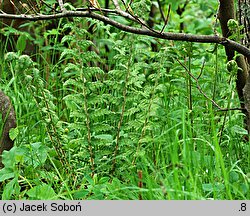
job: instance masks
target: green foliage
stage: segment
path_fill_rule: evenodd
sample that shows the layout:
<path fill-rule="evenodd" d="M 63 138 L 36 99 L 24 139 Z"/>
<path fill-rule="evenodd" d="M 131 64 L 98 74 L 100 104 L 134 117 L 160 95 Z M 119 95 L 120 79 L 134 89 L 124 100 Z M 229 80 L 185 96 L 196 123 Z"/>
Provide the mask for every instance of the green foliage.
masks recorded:
<path fill-rule="evenodd" d="M 224 48 L 207 44 L 199 44 L 158 40 L 145 36 L 127 34 L 97 21 L 76 18 L 68 23 L 35 38 L 36 43 L 46 40 L 54 43 L 40 49 L 38 58 L 34 60 L 27 55 L 21 55 L 23 48 L 19 43 L 19 53 L 11 52 L 6 54 L 1 66 L 4 75 L 0 85 L 11 93 L 17 114 L 18 128 L 11 132 L 11 137 L 16 139 L 16 146 L 9 151 L 3 153 L 3 162 L 5 166 L 0 172 L 0 180 L 3 184 L 1 189 L 2 199 L 140 199 L 214 199 L 249 199 L 249 143 L 243 141 L 242 136 L 247 134 L 241 122 L 243 117 L 240 111 L 223 112 L 212 106 L 211 102 L 197 88 L 197 82 L 189 76 L 188 71 L 198 80 L 199 86 L 208 97 L 224 108 L 237 107 L 239 102 L 235 92 L 235 85 L 228 70 L 236 70 L 233 62 L 225 64 Z M 178 5 L 175 1 L 167 1 L 172 4 L 171 18 L 168 27 L 171 31 L 178 31 L 178 22 L 191 23 L 184 28 L 189 33 L 212 33 L 209 14 L 216 11 L 214 0 L 206 4 L 199 1 L 192 1 L 187 7 L 185 16 L 181 18 L 174 13 Z M 148 14 L 150 3 L 146 1 L 136 1 L 131 7 L 137 15 Z M 55 39 L 66 30 L 71 31 L 59 41 Z M 161 0 L 165 12 L 168 8 L 165 2 Z M 152 44 L 157 45 L 157 51 L 153 51 Z M 155 28 L 161 28 L 164 23 L 159 23 Z M 142 174 L 142 180 L 138 176 L 139 170 Z M 142 187 L 138 186 L 138 181 L 142 181 Z"/>
<path fill-rule="evenodd" d="M 9 136 L 11 140 L 16 140 L 14 139 L 18 136 L 19 132 L 18 128 L 11 128 L 11 130 L 9 132 Z"/>
<path fill-rule="evenodd" d="M 229 39 L 236 40 L 236 41 L 240 41 L 240 39 L 244 38 L 244 35 L 241 35 L 241 30 L 245 27 L 243 26 L 239 26 L 239 25 L 238 21 L 237 21 L 233 19 L 229 19 L 227 25 L 229 30 L 231 34 L 229 37 Z"/>
<path fill-rule="evenodd" d="M 41 184 L 43 185 L 39 185 L 32 188 L 28 191 L 27 190 L 27 194 L 32 201 L 32 199 L 37 200 L 51 200 L 55 199 L 56 195 L 52 187 L 49 186 L 45 184 Z"/>
<path fill-rule="evenodd" d="M 135 0 L 132 5 L 132 9 L 136 14 L 136 15 L 140 17 L 144 17 L 144 19 L 146 19 L 145 14 L 149 14 L 150 10 L 150 7 L 152 3 L 152 1 L 148 0 Z"/>

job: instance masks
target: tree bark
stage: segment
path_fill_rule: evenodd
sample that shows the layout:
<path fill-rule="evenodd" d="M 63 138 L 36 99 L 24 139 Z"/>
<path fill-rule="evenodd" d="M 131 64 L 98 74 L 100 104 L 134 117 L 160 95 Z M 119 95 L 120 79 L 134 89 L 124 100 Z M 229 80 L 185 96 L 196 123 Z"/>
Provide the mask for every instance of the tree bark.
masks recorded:
<path fill-rule="evenodd" d="M 250 104 L 249 106 L 249 110 L 248 110 L 246 102 L 250 101 L 250 100 L 247 99 L 246 94 L 247 90 L 243 91 L 248 79 L 249 69 L 248 62 L 247 62 L 245 57 L 241 55 L 241 56 L 237 57 L 236 59 L 239 69 L 237 73 L 236 86 L 241 106 L 242 109 L 243 107 L 243 112 L 245 115 L 245 119 L 244 121 L 248 130 L 249 134 L 250 132 L 250 123 L 249 119 L 250 113 Z M 220 0 L 219 12 L 218 16 L 220 23 L 222 31 L 223 36 L 227 38 L 231 35 L 227 24 L 229 19 L 236 19 L 234 4 L 234 0 Z M 229 46 L 225 46 L 225 49 L 228 61 L 233 60 L 235 56 L 235 51 Z M 250 89 L 250 85 L 249 88 L 247 86 L 246 90 Z"/>
<path fill-rule="evenodd" d="M 241 31 L 241 33 L 243 36 L 242 40 L 242 44 L 249 48 L 250 46 L 250 0 L 238 0 L 238 19 L 241 26 L 245 26 L 244 27 Z M 248 114 L 247 119 L 247 123 L 249 134 L 250 132 L 250 87 L 250 78 L 248 75 L 245 86 L 243 89 L 243 93 L 245 102 L 245 107 L 247 111 Z M 248 73 L 250 72 L 250 57 L 249 57 L 245 59 L 246 65 L 247 65 Z"/>
<path fill-rule="evenodd" d="M 2 116 L 2 133 L 0 139 L 0 169 L 2 166 L 2 152 L 5 150 L 9 150 L 13 147 L 14 143 L 14 141 L 10 139 L 9 134 L 10 129 L 16 127 L 16 117 L 14 109 L 8 96 L 6 96 L 0 89 L 0 112 Z"/>

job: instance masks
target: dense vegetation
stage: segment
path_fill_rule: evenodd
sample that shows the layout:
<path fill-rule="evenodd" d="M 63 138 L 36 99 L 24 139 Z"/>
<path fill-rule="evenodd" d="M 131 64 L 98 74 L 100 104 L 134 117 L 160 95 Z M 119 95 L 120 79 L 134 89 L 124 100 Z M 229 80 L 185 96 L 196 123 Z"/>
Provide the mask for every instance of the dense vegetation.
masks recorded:
<path fill-rule="evenodd" d="M 10 132 L 15 141 L 15 147 L 3 153 L 3 162 L 5 166 L 0 172 L 1 189 L 2 199 L 184 199 L 250 199 L 249 183 L 250 179 L 250 144 L 244 137 L 248 134 L 243 125 L 243 114 L 238 110 L 220 111 L 211 101 L 215 102 L 221 107 L 227 109 L 239 107 L 239 102 L 235 88 L 235 73 L 228 73 L 224 48 L 218 45 L 168 41 L 123 32 L 101 22 L 87 18 L 60 19 L 57 28 L 41 33 L 48 21 L 30 22 L 30 27 L 38 27 L 35 37 L 11 28 L 4 29 L 6 35 L 15 32 L 19 37 L 16 46 L 17 52 L 4 51 L 0 65 L 1 79 L 0 86 L 11 98 L 16 111 L 18 127 Z M 189 33 L 210 35 L 220 31 L 216 19 L 217 1 L 202 1 L 198 0 L 189 2 L 181 16 L 176 13 L 177 5 L 173 0 L 169 21 L 165 31 L 178 32 L 183 22 L 185 32 Z M 138 17 L 149 13 L 150 1 L 135 1 L 133 10 L 137 11 Z M 24 54 L 25 44 L 31 41 L 37 45 L 37 53 L 30 56 Z M 156 23 L 154 29 L 161 30 L 162 23 Z M 61 32 L 67 32 L 61 39 Z M 125 23 L 129 21 L 118 18 Z"/>

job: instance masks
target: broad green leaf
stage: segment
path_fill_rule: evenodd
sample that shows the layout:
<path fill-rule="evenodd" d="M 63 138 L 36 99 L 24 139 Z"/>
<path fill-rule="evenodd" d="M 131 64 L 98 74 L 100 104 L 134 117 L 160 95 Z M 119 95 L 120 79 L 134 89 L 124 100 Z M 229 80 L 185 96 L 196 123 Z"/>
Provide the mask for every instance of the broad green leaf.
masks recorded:
<path fill-rule="evenodd" d="M 17 41 L 17 45 L 15 46 L 17 46 L 17 50 L 20 51 L 21 54 L 25 49 L 26 47 L 26 42 L 27 38 L 26 35 L 23 34 L 19 36 Z"/>
<path fill-rule="evenodd" d="M 4 167 L 6 168 L 1 169 L 0 172 L 0 182 L 4 182 L 3 181 L 14 177 L 14 173 L 13 169 L 11 169 Z"/>
<path fill-rule="evenodd" d="M 2 196 L 2 200 L 8 200 L 13 199 L 12 195 L 14 195 L 18 196 L 21 188 L 18 183 L 18 179 L 16 178 L 13 179 L 9 182 L 8 182 L 4 188 Z"/>
<path fill-rule="evenodd" d="M 44 184 L 43 185 L 39 185 L 32 188 L 27 192 L 28 196 L 33 199 L 40 200 L 51 200 L 56 198 L 56 195 L 54 190 L 51 186 Z"/>
<path fill-rule="evenodd" d="M 19 129 L 17 127 L 15 128 L 11 128 L 9 132 L 10 139 L 13 140 L 17 137 L 19 133 Z"/>
<path fill-rule="evenodd" d="M 247 135 L 248 134 L 247 130 L 237 125 L 234 125 L 232 128 L 233 131 L 238 134 Z"/>

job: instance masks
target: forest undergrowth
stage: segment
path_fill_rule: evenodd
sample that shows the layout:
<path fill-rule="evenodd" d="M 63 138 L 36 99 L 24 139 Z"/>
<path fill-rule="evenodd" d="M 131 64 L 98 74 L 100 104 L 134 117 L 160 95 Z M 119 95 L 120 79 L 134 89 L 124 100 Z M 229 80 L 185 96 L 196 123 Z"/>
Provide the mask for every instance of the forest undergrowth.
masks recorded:
<path fill-rule="evenodd" d="M 29 56 L 24 54 L 25 48 L 21 42 L 16 44 L 19 52 L 5 52 L 1 62 L 1 81 L 0 86 L 12 100 L 17 115 L 18 127 L 11 131 L 11 136 L 15 141 L 15 147 L 3 154 L 3 162 L 5 166 L 0 172 L 1 191 L 2 199 L 90 199 L 159 200 L 250 199 L 249 183 L 250 145 L 244 138 L 247 134 L 243 124 L 243 114 L 238 110 L 229 110 L 240 106 L 235 88 L 235 74 L 227 71 L 224 49 L 218 45 L 168 41 L 142 36 L 134 35 L 118 31 L 100 22 L 89 19 L 74 18 L 74 22 L 68 22 L 58 26 L 57 30 L 46 32 L 44 38 L 29 39 L 38 45 L 37 55 Z M 189 31 L 212 33 L 210 29 L 205 27 L 211 20 L 202 23 L 202 19 L 190 27 Z M 58 41 L 59 33 L 66 30 L 71 32 Z M 45 48 L 40 44 L 42 39 L 50 41 Z M 229 111 L 223 111 L 214 106 L 214 102 Z M 152 43 L 159 47 L 158 51 L 152 51 Z M 86 30 L 91 26 L 93 33 Z M 176 23 L 177 16 L 172 18 Z M 27 40 L 23 37 L 19 40 Z"/>

